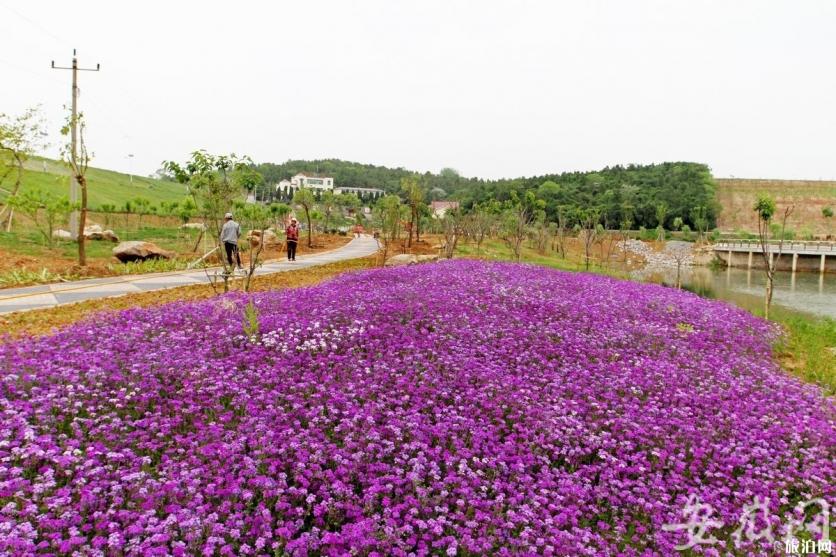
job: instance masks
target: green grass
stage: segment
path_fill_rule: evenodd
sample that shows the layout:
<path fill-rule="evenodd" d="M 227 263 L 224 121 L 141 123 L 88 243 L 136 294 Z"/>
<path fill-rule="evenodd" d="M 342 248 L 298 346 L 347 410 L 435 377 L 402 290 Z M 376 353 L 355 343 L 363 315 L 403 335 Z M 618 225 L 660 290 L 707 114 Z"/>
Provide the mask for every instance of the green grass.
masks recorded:
<path fill-rule="evenodd" d="M 140 197 L 148 198 L 154 206 L 158 206 L 161 201 L 181 201 L 187 194 L 185 186 L 181 184 L 137 176 L 133 176 L 133 184 L 128 174 L 90 167 L 88 171 L 88 184 L 89 206 L 93 211 L 103 204 L 112 204 L 119 208 L 123 207 L 125 202 Z M 69 195 L 69 174 L 65 165 L 59 161 L 34 157 L 26 163 L 21 190 L 40 188 L 62 195 Z M 13 172 L 0 185 L 2 189 L 7 190 L 13 186 Z M 0 201 L 8 194 L 0 190 Z M 46 172 L 44 172 L 44 163 L 46 163 Z"/>
<path fill-rule="evenodd" d="M 461 243 L 457 245 L 456 253 L 462 256 L 492 260 L 514 260 L 511 249 L 501 240 L 487 239 L 482 244 L 481 250 L 477 250 L 475 244 L 469 243 Z M 530 263 L 567 271 L 585 271 L 585 267 L 582 262 L 570 259 L 563 259 L 549 250 L 545 254 L 541 254 L 524 244 L 521 251 L 521 262 Z M 627 274 L 616 269 L 603 266 L 593 262 L 590 266 L 589 272 L 597 274 L 604 274 L 624 279 L 629 278 Z"/>
<path fill-rule="evenodd" d="M 77 257 L 78 247 L 75 242 L 60 242 L 56 240 L 52 249 L 46 246 L 42 235 L 33 228 L 25 231 L 11 232 L 0 232 L 0 249 L 21 255 L 47 259 L 54 257 L 73 259 Z M 172 227 L 144 227 L 140 229 L 135 229 L 136 217 L 132 216 L 131 221 L 132 228 L 124 228 L 124 219 L 118 218 L 110 226 L 116 233 L 121 241 L 140 240 L 152 242 L 165 249 L 174 250 L 183 250 L 192 248 L 199 232 L 194 230 L 182 230 Z M 86 241 L 86 249 L 88 257 L 109 259 L 116 244 L 105 241 Z M 197 250 L 202 253 L 202 246 Z"/>

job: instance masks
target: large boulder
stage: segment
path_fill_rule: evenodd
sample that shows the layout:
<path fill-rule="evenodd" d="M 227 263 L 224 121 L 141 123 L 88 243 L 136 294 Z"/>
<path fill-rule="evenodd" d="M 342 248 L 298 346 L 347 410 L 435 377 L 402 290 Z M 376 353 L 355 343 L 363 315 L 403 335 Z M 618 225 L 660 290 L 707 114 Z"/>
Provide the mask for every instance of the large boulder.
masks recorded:
<path fill-rule="evenodd" d="M 61 240 L 72 240 L 72 235 L 69 231 L 61 229 L 53 230 L 52 237 Z"/>
<path fill-rule="evenodd" d="M 416 255 L 408 254 L 401 254 L 390 257 L 386 260 L 385 265 L 387 267 L 391 267 L 409 265 L 416 264 L 418 260 Z"/>
<path fill-rule="evenodd" d="M 431 262 L 435 262 L 440 259 L 438 255 L 431 254 L 427 255 L 399 254 L 386 259 L 385 266 L 389 267 L 409 265 Z"/>
<path fill-rule="evenodd" d="M 108 241 L 115 243 L 119 243 L 119 237 L 114 231 L 110 230 L 104 230 L 102 233 L 102 239 Z"/>
<path fill-rule="evenodd" d="M 265 229 L 263 236 L 265 247 L 278 246 L 282 244 L 282 242 L 274 231 L 270 229 Z M 254 247 L 257 247 L 262 241 L 262 235 L 260 230 L 250 230 L 247 234 L 247 238 Z"/>
<path fill-rule="evenodd" d="M 84 235 L 85 239 L 92 240 L 103 240 L 103 230 L 101 226 L 97 224 L 93 224 L 84 227 Z"/>
<path fill-rule="evenodd" d="M 186 223 L 180 226 L 181 229 L 186 229 L 205 230 L 206 227 L 204 223 L 199 223 L 195 222 L 197 223 Z"/>
<path fill-rule="evenodd" d="M 136 241 L 125 241 L 116 246 L 112 251 L 113 255 L 121 262 L 142 261 L 149 259 L 170 259 L 174 254 L 161 248 L 152 242 Z"/>

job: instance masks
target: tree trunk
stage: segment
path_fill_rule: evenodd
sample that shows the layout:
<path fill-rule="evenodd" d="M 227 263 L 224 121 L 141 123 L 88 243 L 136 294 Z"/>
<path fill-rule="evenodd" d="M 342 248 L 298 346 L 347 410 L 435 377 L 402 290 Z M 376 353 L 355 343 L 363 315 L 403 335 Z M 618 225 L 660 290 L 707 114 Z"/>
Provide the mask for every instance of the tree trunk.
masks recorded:
<path fill-rule="evenodd" d="M 86 225 L 87 209 L 87 185 L 86 178 L 82 173 L 76 177 L 80 186 L 81 200 L 78 228 L 78 250 L 79 266 L 86 267 L 86 249 L 84 231 Z"/>
<path fill-rule="evenodd" d="M 305 206 L 305 211 L 306 219 L 308 227 L 308 247 L 312 249 L 312 229 L 309 209 Z"/>
<path fill-rule="evenodd" d="M 22 183 L 23 171 L 23 161 L 18 154 L 14 154 L 14 158 L 16 163 L 17 175 L 15 183 L 13 188 L 6 200 L 6 204 L 0 212 L 0 216 L 4 216 L 7 210 L 10 211 L 6 217 L 0 224 L 0 226 L 5 226 L 8 233 L 11 229 L 11 223 L 13 210 L 9 204 L 8 201 L 16 196 Z"/>
<path fill-rule="evenodd" d="M 420 242 L 420 217 L 421 216 L 417 215 L 417 210 L 416 209 L 416 242 Z"/>

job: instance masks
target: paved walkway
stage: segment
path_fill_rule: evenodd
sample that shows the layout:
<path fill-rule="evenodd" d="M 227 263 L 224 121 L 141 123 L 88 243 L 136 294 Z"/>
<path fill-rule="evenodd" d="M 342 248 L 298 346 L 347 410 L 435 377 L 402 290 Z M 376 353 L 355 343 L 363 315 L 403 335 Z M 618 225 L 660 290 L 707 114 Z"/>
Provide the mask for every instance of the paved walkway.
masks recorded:
<path fill-rule="evenodd" d="M 204 269 L 188 271 L 109 277 L 12 289 L 0 289 L 0 314 L 65 305 L 91 299 L 105 298 L 198 284 L 208 284 L 210 279 Z M 367 256 L 375 253 L 378 249 L 378 243 L 373 238 L 364 235 L 335 250 L 304 256 L 300 255 L 295 263 L 281 260 L 265 263 L 256 270 L 256 276 L 297 270 Z"/>

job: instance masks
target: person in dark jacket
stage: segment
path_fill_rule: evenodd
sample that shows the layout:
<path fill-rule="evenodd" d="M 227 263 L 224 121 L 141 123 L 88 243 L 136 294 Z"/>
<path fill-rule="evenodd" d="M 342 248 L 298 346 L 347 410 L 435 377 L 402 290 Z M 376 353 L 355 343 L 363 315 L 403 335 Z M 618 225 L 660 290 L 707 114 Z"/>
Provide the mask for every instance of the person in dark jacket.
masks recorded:
<path fill-rule="evenodd" d="M 292 218 L 290 224 L 286 229 L 287 256 L 289 261 L 295 261 L 297 244 L 299 237 L 299 229 L 296 217 Z"/>

